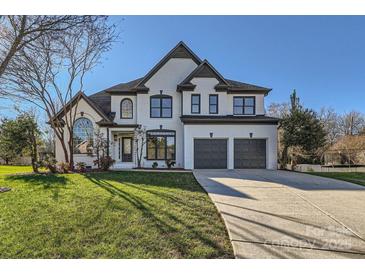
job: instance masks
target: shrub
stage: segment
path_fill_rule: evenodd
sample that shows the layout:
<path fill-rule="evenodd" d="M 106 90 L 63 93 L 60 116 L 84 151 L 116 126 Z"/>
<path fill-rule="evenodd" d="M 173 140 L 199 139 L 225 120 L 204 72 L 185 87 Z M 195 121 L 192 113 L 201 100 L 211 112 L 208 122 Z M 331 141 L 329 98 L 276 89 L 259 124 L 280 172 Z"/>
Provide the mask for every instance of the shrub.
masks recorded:
<path fill-rule="evenodd" d="M 104 157 L 100 157 L 100 159 L 94 161 L 94 165 L 100 166 L 101 169 L 105 171 L 109 170 L 109 169 L 114 163 L 116 161 L 109 156 L 102 156 Z"/>
<path fill-rule="evenodd" d="M 76 165 L 76 170 L 79 172 L 86 172 L 86 163 L 84 162 L 77 162 Z"/>
<path fill-rule="evenodd" d="M 153 162 L 152 167 L 153 169 L 154 167 L 154 169 L 158 167 L 158 163 L 157 162 Z"/>
<path fill-rule="evenodd" d="M 59 162 L 57 165 L 58 172 L 61 173 L 68 173 L 70 171 L 70 167 L 69 163 L 63 162 Z"/>
<path fill-rule="evenodd" d="M 57 168 L 56 163 L 57 163 L 56 159 L 52 156 L 46 156 L 44 160 L 40 163 L 41 166 L 47 168 L 51 173 L 55 173 L 57 172 Z"/>
<path fill-rule="evenodd" d="M 166 164 L 169 169 L 177 163 L 173 160 L 166 160 Z"/>

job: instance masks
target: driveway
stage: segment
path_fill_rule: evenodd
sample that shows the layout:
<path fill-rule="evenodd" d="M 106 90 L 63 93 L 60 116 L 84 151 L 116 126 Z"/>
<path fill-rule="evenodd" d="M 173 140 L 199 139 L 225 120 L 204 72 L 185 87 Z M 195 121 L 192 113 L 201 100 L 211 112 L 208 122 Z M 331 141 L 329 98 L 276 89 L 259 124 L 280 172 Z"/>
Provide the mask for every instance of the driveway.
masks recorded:
<path fill-rule="evenodd" d="M 194 174 L 197 180 L 208 193 L 224 219 L 237 258 L 365 258 L 365 187 L 346 182 L 304 174 L 285 171 L 259 170 L 195 170 Z"/>

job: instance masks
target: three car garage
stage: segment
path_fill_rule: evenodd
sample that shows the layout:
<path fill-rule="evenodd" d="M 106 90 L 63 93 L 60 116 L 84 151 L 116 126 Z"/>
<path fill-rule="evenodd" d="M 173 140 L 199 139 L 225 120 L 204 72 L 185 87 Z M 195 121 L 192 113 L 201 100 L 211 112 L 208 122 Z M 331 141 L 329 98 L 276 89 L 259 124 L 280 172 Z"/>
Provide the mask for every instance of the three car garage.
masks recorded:
<path fill-rule="evenodd" d="M 228 139 L 198 139 L 194 139 L 194 169 L 226 169 L 228 165 Z M 233 165 L 235 169 L 256 168 L 266 168 L 266 139 L 251 139 L 233 138 Z"/>

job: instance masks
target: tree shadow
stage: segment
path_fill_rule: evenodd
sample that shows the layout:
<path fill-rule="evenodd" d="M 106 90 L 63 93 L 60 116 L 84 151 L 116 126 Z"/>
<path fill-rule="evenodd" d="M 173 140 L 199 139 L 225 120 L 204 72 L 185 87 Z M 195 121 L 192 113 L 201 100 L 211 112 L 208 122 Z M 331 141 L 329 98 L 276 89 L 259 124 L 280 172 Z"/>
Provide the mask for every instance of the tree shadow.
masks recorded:
<path fill-rule="evenodd" d="M 51 191 L 52 195 L 52 199 L 56 201 L 59 199 L 59 193 L 61 188 L 65 188 L 69 180 L 66 176 L 58 174 L 30 174 L 26 175 L 8 175 L 4 177 L 4 182 L 10 183 L 14 182 L 34 185 L 42 187 L 43 189 Z"/>
<path fill-rule="evenodd" d="M 221 246 L 208 235 L 204 235 L 195 225 L 188 222 L 177 216 L 171 208 L 176 207 L 184 208 L 189 214 L 194 214 L 205 221 L 205 223 L 209 223 L 209 216 L 204 216 L 199 213 L 199 209 L 191 207 L 181 199 L 176 198 L 173 194 L 166 193 L 144 188 L 143 185 L 148 182 L 145 180 L 139 181 L 137 176 L 129 176 L 125 177 L 123 172 L 123 177 L 116 180 L 114 174 L 103 174 L 103 176 L 95 174 L 84 174 L 88 180 L 112 195 L 125 200 L 142 214 L 143 219 L 148 220 L 149 223 L 158 230 L 161 237 L 161 241 L 167 241 L 181 257 L 185 257 L 189 252 L 191 247 L 185 239 L 180 240 L 175 237 L 172 239 L 167 235 L 174 234 L 178 234 L 184 231 L 188 231 L 191 236 L 188 240 L 198 240 L 204 245 L 214 249 L 216 254 L 212 254 L 212 256 L 218 255 L 222 258 L 231 258 L 232 256 L 228 251 Z M 173 185 L 172 183 L 166 187 L 180 188 L 189 191 L 194 191 L 205 192 L 199 187 L 184 186 L 183 184 Z M 147 195 L 145 199 L 142 195 L 134 194 L 123 189 L 123 184 L 127 187 L 133 188 L 137 191 L 141 192 L 145 192 L 152 196 L 150 200 Z M 164 208 L 159 207 L 155 201 L 156 198 L 163 199 L 173 206 Z M 157 186 L 166 185 L 159 182 L 164 180 L 160 177 L 158 181 L 144 174 L 143 178 L 147 178 L 153 183 L 150 185 Z M 113 207 L 122 210 L 126 209 L 113 203 Z M 115 183 L 120 184 L 120 187 L 112 184 L 107 180 L 111 180 Z M 126 181 L 127 183 L 121 182 Z"/>

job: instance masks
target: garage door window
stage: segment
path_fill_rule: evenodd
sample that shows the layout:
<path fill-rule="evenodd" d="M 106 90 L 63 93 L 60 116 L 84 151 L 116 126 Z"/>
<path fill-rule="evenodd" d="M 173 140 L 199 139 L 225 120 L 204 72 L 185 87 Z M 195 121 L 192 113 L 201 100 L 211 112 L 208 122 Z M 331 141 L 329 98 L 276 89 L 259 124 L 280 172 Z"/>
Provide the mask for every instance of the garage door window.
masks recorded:
<path fill-rule="evenodd" d="M 239 96 L 241 97 L 234 97 L 233 100 L 233 109 L 234 115 L 254 115 L 255 113 L 255 96 L 245 97 Z"/>
<path fill-rule="evenodd" d="M 151 131 L 147 133 L 147 160 L 175 160 L 175 156 L 176 138 L 174 131 Z"/>

